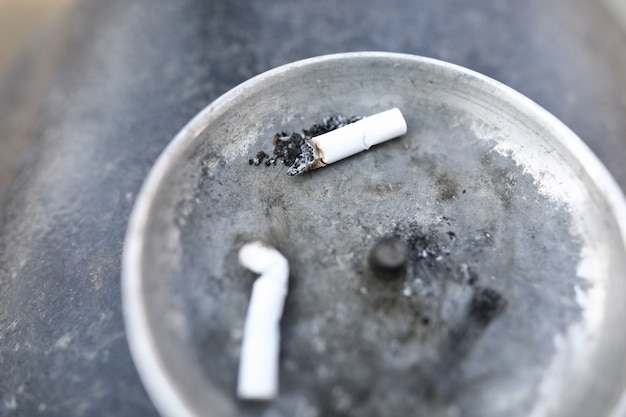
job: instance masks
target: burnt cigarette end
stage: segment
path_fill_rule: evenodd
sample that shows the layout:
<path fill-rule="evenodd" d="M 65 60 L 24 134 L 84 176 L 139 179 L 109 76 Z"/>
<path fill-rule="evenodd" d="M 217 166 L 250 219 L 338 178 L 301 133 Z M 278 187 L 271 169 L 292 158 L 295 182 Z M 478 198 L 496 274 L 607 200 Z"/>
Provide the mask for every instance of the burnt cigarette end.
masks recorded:
<path fill-rule="evenodd" d="M 369 266 L 381 276 L 386 278 L 396 276 L 403 271 L 406 265 L 408 256 L 408 250 L 405 242 L 397 238 L 389 237 L 379 239 L 369 253 Z"/>
<path fill-rule="evenodd" d="M 315 144 L 310 141 L 307 141 L 302 144 L 300 149 L 301 151 L 300 155 L 296 158 L 292 166 L 288 169 L 287 174 L 293 176 L 324 166 L 317 148 Z"/>

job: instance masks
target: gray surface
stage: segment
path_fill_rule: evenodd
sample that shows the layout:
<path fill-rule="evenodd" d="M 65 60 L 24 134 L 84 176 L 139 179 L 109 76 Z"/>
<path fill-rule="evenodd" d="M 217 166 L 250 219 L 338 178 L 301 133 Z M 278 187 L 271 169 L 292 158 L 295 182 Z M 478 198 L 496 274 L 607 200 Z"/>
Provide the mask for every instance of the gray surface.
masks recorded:
<path fill-rule="evenodd" d="M 13 189 L 0 191 L 3 206 L 0 251 L 0 414 L 20 416 L 33 415 L 42 409 L 45 415 L 152 415 L 156 414 L 137 377 L 124 338 L 119 289 L 120 256 L 126 223 L 136 192 L 157 155 L 187 120 L 220 94 L 257 73 L 283 63 L 318 54 L 350 50 L 393 50 L 437 57 L 478 70 L 521 91 L 554 113 L 594 149 L 622 186 L 626 186 L 625 144 L 626 132 L 626 35 L 596 3 L 580 1 L 476 2 L 473 6 L 464 1 L 416 2 L 318 2 L 303 6 L 279 2 L 184 2 L 133 1 L 86 2 L 55 32 L 51 32 L 2 86 L 0 97 L 1 147 L 8 137 L 23 149 L 10 160 L 15 161 Z"/>

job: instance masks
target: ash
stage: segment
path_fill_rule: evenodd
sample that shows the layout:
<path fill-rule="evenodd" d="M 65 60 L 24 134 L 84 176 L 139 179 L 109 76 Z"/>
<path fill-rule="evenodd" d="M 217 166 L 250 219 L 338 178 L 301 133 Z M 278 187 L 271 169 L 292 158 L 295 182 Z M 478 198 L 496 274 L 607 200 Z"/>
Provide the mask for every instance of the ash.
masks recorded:
<path fill-rule="evenodd" d="M 301 146 L 301 153 L 295 160 L 286 173 L 291 176 L 298 175 L 304 172 L 311 170 L 319 160 L 319 155 L 316 147 L 305 141 Z"/>
<path fill-rule="evenodd" d="M 299 160 L 303 152 L 302 151 L 312 147 L 306 143 L 312 138 L 337 129 L 362 119 L 362 117 L 358 116 L 346 117 L 342 115 L 334 115 L 336 116 L 325 117 L 318 123 L 313 124 L 309 129 L 303 129 L 301 133 L 294 132 L 290 133 L 283 132 L 275 134 L 272 141 L 274 147 L 270 156 L 263 151 L 257 151 L 255 158 L 248 159 L 249 165 L 258 166 L 262 164 L 266 166 L 275 166 L 279 160 L 285 165 L 291 167 Z"/>

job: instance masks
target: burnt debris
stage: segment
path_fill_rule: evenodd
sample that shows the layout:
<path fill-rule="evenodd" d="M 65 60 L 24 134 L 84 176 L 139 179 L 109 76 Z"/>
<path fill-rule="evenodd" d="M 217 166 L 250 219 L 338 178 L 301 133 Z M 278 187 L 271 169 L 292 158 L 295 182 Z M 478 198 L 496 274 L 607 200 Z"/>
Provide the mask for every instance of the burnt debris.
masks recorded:
<path fill-rule="evenodd" d="M 459 246 L 467 244 L 467 239 L 454 226 L 454 219 L 442 217 L 439 225 L 421 225 L 417 223 L 400 224 L 388 235 L 378 239 L 368 253 L 367 262 L 372 274 L 367 275 L 368 284 L 378 290 L 368 292 L 368 299 L 379 316 L 395 314 L 408 322 L 409 333 L 402 335 L 408 339 L 412 337 L 420 339 L 424 350 L 434 349 L 436 353 L 431 356 L 424 356 L 412 369 L 419 384 L 415 394 L 432 404 L 448 404 L 456 401 L 457 396 L 463 389 L 463 363 L 474 350 L 487 330 L 507 309 L 508 301 L 503 293 L 480 279 L 478 274 L 471 265 L 472 261 Z M 397 267 L 395 275 L 389 275 L 388 268 Z M 389 277 L 394 279 L 375 279 Z"/>
<path fill-rule="evenodd" d="M 310 170 L 313 169 L 319 160 L 319 154 L 317 148 L 313 145 L 305 141 L 301 146 L 301 154 L 296 158 L 294 163 L 290 167 L 286 173 L 291 176 L 297 175 Z"/>
<path fill-rule="evenodd" d="M 307 146 L 307 141 L 312 138 L 337 129 L 362 119 L 360 116 L 347 117 L 340 115 L 337 115 L 323 118 L 319 123 L 315 123 L 309 129 L 303 129 L 301 133 L 294 132 L 290 133 L 282 132 L 275 134 L 272 141 L 273 149 L 271 155 L 261 150 L 257 152 L 255 157 L 248 160 L 250 166 L 258 166 L 262 164 L 269 166 L 275 165 L 280 161 L 285 165 L 291 167 L 299 160 L 303 152 L 311 146 Z M 290 175 L 294 175 L 290 171 Z"/>
<path fill-rule="evenodd" d="M 253 165 L 257 166 L 261 164 L 264 160 L 265 158 L 269 158 L 269 155 L 262 151 L 259 151 L 254 158 L 249 159 L 249 165 Z M 268 161 L 269 163 L 269 160 L 265 162 L 266 166 L 269 166 Z"/>

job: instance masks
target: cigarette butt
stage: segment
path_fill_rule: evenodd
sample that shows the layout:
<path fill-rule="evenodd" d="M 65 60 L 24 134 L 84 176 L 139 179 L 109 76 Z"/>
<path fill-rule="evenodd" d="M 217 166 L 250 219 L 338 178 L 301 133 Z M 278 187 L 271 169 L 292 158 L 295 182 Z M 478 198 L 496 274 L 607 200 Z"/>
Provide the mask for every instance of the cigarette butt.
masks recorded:
<path fill-rule="evenodd" d="M 288 175 L 295 175 L 330 164 L 368 149 L 372 146 L 405 134 L 407 130 L 406 121 L 398 108 L 395 108 L 367 117 L 333 131 L 314 137 L 303 145 L 301 156 L 288 171 Z"/>
<path fill-rule="evenodd" d="M 406 133 L 407 127 L 406 123 L 399 109 L 395 108 L 390 110 L 370 116 L 336 130 L 327 133 L 310 139 L 317 147 L 322 162 L 327 165 L 348 157 L 368 149 L 372 146 L 402 135 Z"/>
<path fill-rule="evenodd" d="M 239 260 L 242 265 L 252 271 L 261 275 L 254 283 L 245 321 L 239 366 L 237 392 L 238 398 L 253 400 L 270 400 L 278 394 L 278 362 L 280 346 L 280 329 L 279 325 L 283 310 L 288 285 L 289 269 L 287 260 L 274 248 L 257 241 L 244 245 L 239 251 Z"/>

